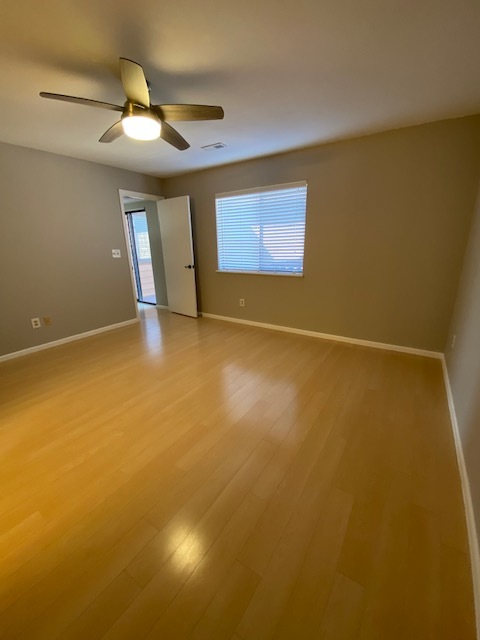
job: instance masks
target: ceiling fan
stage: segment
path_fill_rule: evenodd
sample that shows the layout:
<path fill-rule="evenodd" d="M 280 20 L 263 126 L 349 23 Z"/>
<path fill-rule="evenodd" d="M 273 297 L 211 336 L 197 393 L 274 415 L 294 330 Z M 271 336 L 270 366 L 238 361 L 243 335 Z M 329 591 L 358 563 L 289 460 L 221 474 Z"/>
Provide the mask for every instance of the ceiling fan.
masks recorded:
<path fill-rule="evenodd" d="M 165 121 L 189 121 L 222 119 L 225 115 L 221 106 L 177 104 L 173 105 L 150 105 L 150 88 L 141 65 L 126 58 L 119 58 L 121 80 L 126 97 L 126 101 L 123 107 L 117 105 L 84 98 L 45 92 L 40 92 L 41 97 L 90 106 L 115 111 L 122 113 L 121 119 L 111 126 L 98 141 L 104 143 L 110 143 L 125 133 L 129 137 L 139 140 L 153 140 L 159 137 L 180 150 L 185 150 L 191 145 L 172 127 Z"/>

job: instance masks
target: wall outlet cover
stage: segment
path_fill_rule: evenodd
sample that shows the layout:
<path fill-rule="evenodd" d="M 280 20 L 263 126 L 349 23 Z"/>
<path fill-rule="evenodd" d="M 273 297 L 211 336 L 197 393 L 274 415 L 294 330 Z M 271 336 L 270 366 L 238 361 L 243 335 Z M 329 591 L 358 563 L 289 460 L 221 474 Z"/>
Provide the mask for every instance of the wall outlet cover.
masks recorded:
<path fill-rule="evenodd" d="M 121 250 L 119 249 L 112 249 L 112 257 L 115 258 L 121 258 Z"/>

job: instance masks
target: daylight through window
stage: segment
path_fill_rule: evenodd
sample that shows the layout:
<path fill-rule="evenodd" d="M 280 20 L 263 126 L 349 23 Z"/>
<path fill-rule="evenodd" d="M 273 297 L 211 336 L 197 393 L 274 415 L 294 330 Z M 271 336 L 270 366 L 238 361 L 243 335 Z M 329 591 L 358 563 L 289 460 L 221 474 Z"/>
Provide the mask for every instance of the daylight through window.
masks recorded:
<path fill-rule="evenodd" d="M 306 181 L 249 190 L 226 193 L 216 195 L 216 203 L 218 271 L 290 275 L 302 275 L 304 250 L 307 188 Z"/>

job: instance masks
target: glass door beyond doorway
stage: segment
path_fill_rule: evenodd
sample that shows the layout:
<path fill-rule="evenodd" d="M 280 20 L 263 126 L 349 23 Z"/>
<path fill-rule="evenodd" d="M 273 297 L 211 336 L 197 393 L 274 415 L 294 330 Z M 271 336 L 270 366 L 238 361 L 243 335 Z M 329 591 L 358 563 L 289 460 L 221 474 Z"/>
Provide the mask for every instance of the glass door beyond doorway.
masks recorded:
<path fill-rule="evenodd" d="M 126 212 L 127 220 L 127 224 L 131 249 L 136 292 L 138 301 L 151 304 L 156 304 L 156 298 L 148 229 L 146 213 L 143 209 L 142 211 Z"/>

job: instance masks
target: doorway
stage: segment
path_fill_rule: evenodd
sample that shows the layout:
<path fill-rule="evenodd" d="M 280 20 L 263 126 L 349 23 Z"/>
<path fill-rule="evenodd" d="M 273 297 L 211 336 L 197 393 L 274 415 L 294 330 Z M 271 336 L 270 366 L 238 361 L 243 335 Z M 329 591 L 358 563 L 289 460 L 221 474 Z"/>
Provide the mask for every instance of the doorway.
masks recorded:
<path fill-rule="evenodd" d="M 149 297 L 155 294 L 156 308 L 166 308 L 171 312 L 197 318 L 198 314 L 190 203 L 189 195 L 165 200 L 162 196 L 146 194 L 119 189 L 119 197 L 132 284 L 132 294 L 136 302 L 136 314 L 139 318 L 139 308 L 144 303 L 154 306 L 153 299 Z M 142 273 L 142 259 L 144 265 L 148 263 L 148 271 L 153 277 L 153 292 L 149 286 L 148 277 Z"/>
<path fill-rule="evenodd" d="M 157 301 L 155 289 L 155 284 L 148 227 L 147 221 L 147 217 L 145 209 L 138 209 L 140 210 L 129 211 L 125 213 L 127 220 L 127 227 L 132 258 L 136 296 L 138 302 L 149 304 L 156 305 Z"/>
<path fill-rule="evenodd" d="M 162 197 L 135 192 L 119 190 L 122 222 L 127 250 L 126 255 L 128 259 L 130 270 L 132 295 L 136 303 L 136 316 L 147 305 L 151 307 L 167 308 L 168 304 L 164 271 L 162 243 L 161 238 L 157 207 L 157 201 L 163 199 Z"/>

